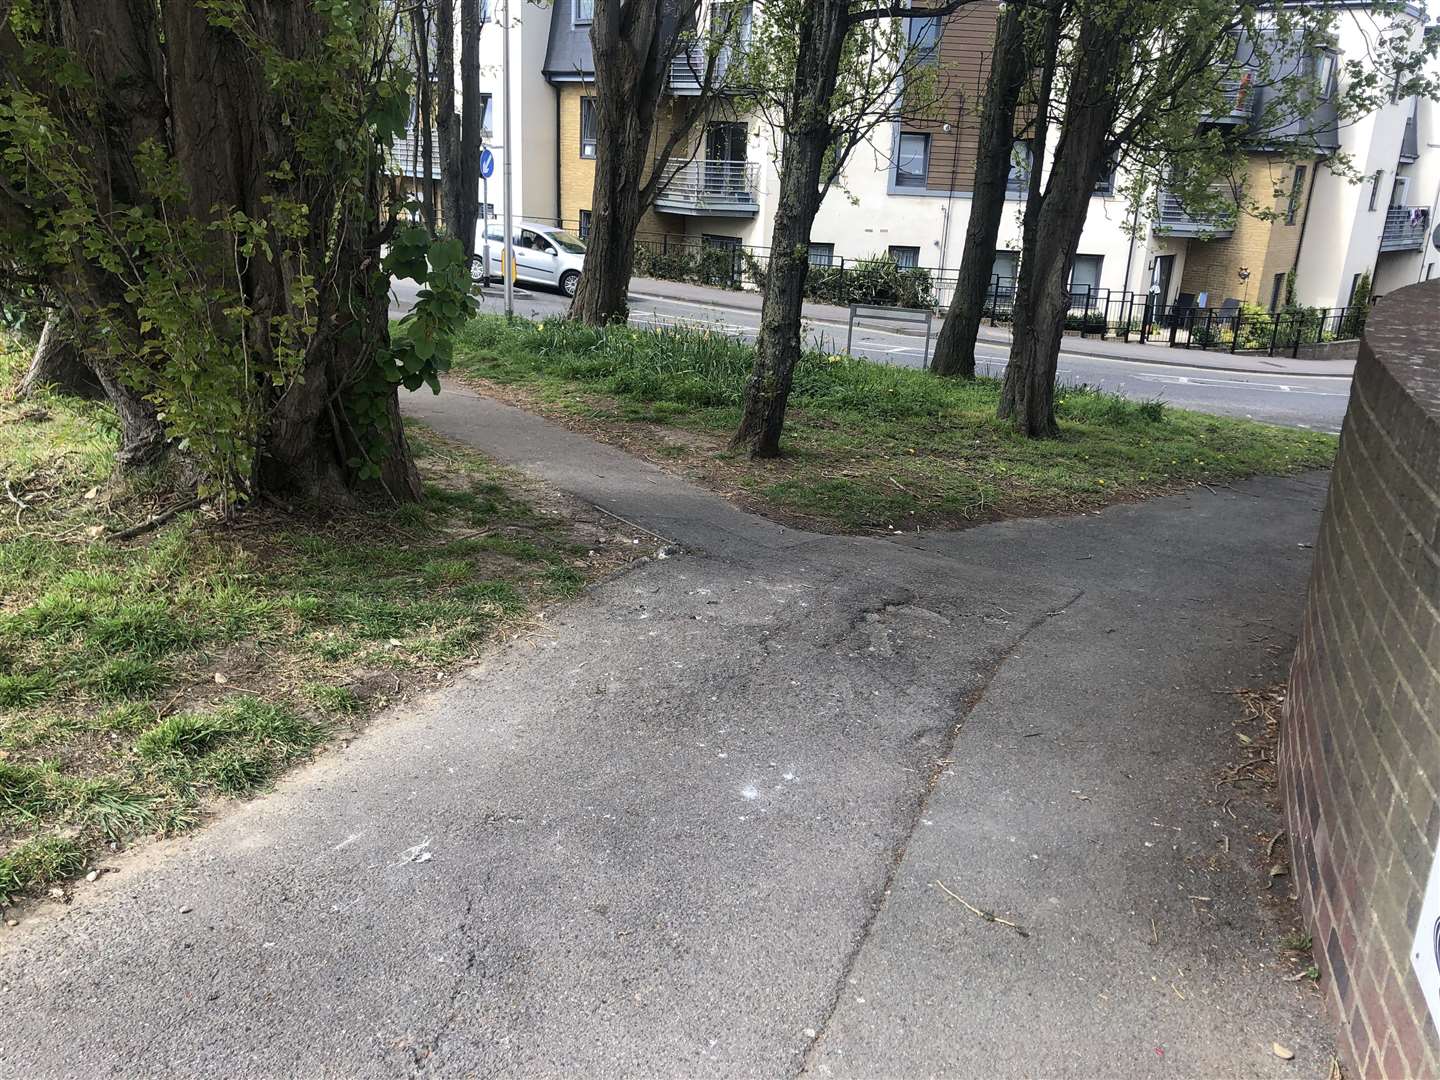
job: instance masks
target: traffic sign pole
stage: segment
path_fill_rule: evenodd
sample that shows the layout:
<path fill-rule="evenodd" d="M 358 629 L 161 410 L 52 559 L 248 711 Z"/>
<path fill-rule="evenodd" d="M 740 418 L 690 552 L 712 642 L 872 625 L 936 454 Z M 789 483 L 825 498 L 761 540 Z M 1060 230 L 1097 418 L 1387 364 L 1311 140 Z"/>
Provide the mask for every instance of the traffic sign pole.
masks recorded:
<path fill-rule="evenodd" d="M 483 227 L 482 232 L 482 289 L 489 284 L 489 237 L 488 224 L 490 216 L 490 205 L 488 197 L 488 180 L 494 170 L 494 155 L 488 148 L 482 148 L 480 159 L 480 171 L 482 186 Z"/>

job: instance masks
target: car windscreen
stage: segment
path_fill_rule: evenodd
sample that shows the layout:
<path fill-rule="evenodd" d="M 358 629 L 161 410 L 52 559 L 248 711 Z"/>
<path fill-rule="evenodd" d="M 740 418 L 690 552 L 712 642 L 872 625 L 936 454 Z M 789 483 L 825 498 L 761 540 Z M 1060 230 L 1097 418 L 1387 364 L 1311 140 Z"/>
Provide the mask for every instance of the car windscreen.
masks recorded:
<path fill-rule="evenodd" d="M 586 250 L 586 244 L 581 238 L 565 230 L 556 230 L 548 232 L 544 235 L 563 250 L 573 254 L 584 254 Z"/>

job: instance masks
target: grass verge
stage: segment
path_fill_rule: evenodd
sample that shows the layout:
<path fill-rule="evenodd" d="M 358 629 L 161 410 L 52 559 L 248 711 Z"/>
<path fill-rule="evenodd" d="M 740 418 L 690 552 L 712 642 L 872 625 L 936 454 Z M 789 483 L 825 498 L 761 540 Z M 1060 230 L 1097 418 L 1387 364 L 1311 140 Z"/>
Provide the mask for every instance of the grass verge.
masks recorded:
<path fill-rule="evenodd" d="M 1024 440 L 993 416 L 1000 388 L 996 380 L 944 380 L 913 370 L 811 351 L 797 368 L 787 423 L 785 458 L 757 463 L 724 450 L 735 427 L 754 351 L 744 342 L 704 329 L 592 329 L 564 320 L 536 324 L 484 316 L 470 324 L 456 354 L 456 369 L 508 397 L 685 473 L 773 517 L 840 532 L 965 525 L 1003 517 L 1078 511 L 1172 491 L 1181 486 L 1327 466 L 1338 446 L 1334 436 L 1176 410 L 1158 401 L 1138 402 L 1084 388 L 1065 388 L 1057 399 L 1062 437 L 1044 441 Z"/>
<path fill-rule="evenodd" d="M 190 513 L 128 544 L 106 539 L 104 527 L 142 521 L 168 496 L 161 477 L 110 478 L 116 427 L 107 407 L 58 398 L 18 403 L 8 392 L 25 357 L 0 339 L 0 902 L 62 886 L 100 858 L 140 838 L 187 830 L 225 799 L 250 795 L 327 742 L 353 734 L 371 710 L 415 687 L 437 685 L 437 675 L 521 626 L 538 605 L 569 594 L 645 549 L 627 531 L 418 427 L 410 435 L 425 483 L 425 499 L 415 505 L 313 519 L 257 507 L 229 529 Z"/>

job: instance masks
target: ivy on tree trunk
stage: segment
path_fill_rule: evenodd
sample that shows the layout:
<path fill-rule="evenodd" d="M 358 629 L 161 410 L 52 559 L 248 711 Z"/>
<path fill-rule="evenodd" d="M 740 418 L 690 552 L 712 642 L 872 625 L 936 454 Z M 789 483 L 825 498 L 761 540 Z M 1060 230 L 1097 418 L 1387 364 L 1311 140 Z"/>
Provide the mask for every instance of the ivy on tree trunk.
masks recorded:
<path fill-rule="evenodd" d="M 418 499 L 420 485 L 399 418 L 394 384 L 376 376 L 380 363 L 399 364 L 388 334 L 388 272 L 380 253 L 391 232 L 381 223 L 380 146 L 404 128 L 408 102 L 376 65 L 387 15 L 378 1 L 329 14 L 318 5 L 274 5 L 265 0 L 154 5 L 146 0 L 98 0 L 45 7 L 35 25 L 0 25 L 0 57 L 9 75 L 0 89 L 12 111 L 0 114 L 0 151 L 20 150 L 0 165 L 0 251 L 40 273 L 120 419 L 119 467 L 152 463 L 180 439 L 222 503 L 268 490 L 322 503 L 352 499 L 358 476 L 373 476 L 397 499 Z M 404 378 L 417 383 L 426 369 L 412 364 Z M 68 56 L 84 79 L 53 61 Z M 363 410 L 354 396 L 369 386 Z"/>

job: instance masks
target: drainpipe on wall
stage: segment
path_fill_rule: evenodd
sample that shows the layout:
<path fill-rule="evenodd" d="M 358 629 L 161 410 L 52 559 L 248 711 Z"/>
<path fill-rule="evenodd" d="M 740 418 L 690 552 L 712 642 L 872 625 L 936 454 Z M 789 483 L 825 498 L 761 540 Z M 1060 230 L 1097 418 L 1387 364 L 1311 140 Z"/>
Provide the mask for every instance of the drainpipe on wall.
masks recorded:
<path fill-rule="evenodd" d="M 1138 230 L 1139 204 L 1138 199 L 1132 211 L 1132 219 L 1130 233 L 1127 248 L 1127 259 L 1123 284 L 1123 292 L 1131 292 L 1131 275 Z"/>
<path fill-rule="evenodd" d="M 557 227 L 563 228 L 565 224 L 563 217 L 562 172 L 562 155 L 563 151 L 561 134 L 562 130 L 562 94 L 560 88 L 552 86 L 555 103 L 555 131 L 557 143 L 555 161 L 555 189 L 556 201 L 554 205 L 556 212 L 555 216 Z M 577 215 L 577 235 L 578 233 L 578 213 Z"/>
<path fill-rule="evenodd" d="M 1291 270 L 1298 280 L 1298 268 L 1305 240 L 1309 217 L 1313 200 L 1313 193 L 1320 169 L 1324 165 L 1325 159 L 1321 158 L 1316 160 L 1312 166 L 1309 187 L 1306 196 L 1304 209 L 1301 216 L 1300 231 L 1295 253 L 1292 261 Z"/>

